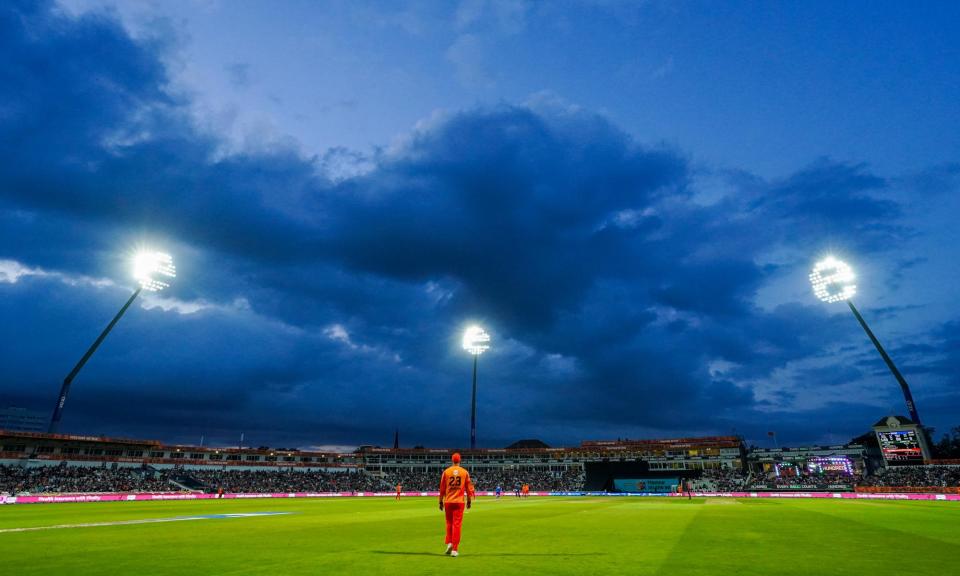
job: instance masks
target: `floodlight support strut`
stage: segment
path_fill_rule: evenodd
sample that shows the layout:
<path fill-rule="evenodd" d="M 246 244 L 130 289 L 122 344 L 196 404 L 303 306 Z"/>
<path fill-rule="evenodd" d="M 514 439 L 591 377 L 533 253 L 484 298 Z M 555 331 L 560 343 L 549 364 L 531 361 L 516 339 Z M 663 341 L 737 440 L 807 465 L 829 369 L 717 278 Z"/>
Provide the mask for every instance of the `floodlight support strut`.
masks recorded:
<path fill-rule="evenodd" d="M 886 352 L 877 338 L 867 324 L 851 300 L 846 301 L 852 312 L 872 342 L 901 387 L 906 404 L 911 418 L 918 426 L 922 426 L 920 418 L 908 384 L 890 357 Z"/>
<path fill-rule="evenodd" d="M 477 367 L 479 354 L 474 354 L 472 391 L 471 414 L 471 431 L 470 444 L 471 450 L 476 449 L 476 408 L 477 386 Z"/>
<path fill-rule="evenodd" d="M 131 296 L 98 337 L 63 381 L 57 403 L 54 410 L 48 429 L 48 433 L 56 433 L 62 416 L 63 410 L 72 381 L 87 362 L 140 293 L 143 287 L 138 287 Z"/>

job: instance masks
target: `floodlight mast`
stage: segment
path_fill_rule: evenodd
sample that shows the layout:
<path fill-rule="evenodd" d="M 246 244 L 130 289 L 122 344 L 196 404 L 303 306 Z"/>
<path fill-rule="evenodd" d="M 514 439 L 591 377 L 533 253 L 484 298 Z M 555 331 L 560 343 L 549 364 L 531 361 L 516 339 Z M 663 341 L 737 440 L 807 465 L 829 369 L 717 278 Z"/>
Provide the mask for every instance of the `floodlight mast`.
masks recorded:
<path fill-rule="evenodd" d="M 900 385 L 911 418 L 918 426 L 922 425 L 911 391 L 907 382 L 898 369 L 877 338 L 867 324 L 851 300 L 847 300 L 847 304 L 885 362 L 889 369 Z"/>
<path fill-rule="evenodd" d="M 845 263 L 829 255 L 828 257 L 817 263 L 810 275 L 810 280 L 816 296 L 821 300 L 828 303 L 845 301 L 861 326 L 873 344 L 900 386 L 911 418 L 918 426 L 922 425 L 909 385 L 853 303 L 852 298 L 856 292 L 855 276 L 851 268 Z"/>
<path fill-rule="evenodd" d="M 134 257 L 134 276 L 139 285 L 123 306 L 97 338 L 63 381 L 55 408 L 47 432 L 52 434 L 57 432 L 70 388 L 73 380 L 137 297 L 143 290 L 152 291 L 159 291 L 170 285 L 158 277 L 172 278 L 176 276 L 175 268 L 169 255 L 157 252 L 141 252 Z"/>
<path fill-rule="evenodd" d="M 476 407 L 477 385 L 477 374 L 478 358 L 480 354 L 489 349 L 490 336 L 481 327 L 473 326 L 466 330 L 463 339 L 463 348 L 472 355 L 474 360 L 473 365 L 472 399 L 471 404 L 471 434 L 470 445 L 471 449 L 476 449 Z"/>

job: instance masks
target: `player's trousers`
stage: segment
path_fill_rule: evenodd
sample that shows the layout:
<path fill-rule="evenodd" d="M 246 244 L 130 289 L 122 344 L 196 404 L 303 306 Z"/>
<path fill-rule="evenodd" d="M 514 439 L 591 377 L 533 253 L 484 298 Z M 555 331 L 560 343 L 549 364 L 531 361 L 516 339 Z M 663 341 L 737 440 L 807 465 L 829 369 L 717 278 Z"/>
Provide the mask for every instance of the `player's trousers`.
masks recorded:
<path fill-rule="evenodd" d="M 445 503 L 444 508 L 446 523 L 446 535 L 445 544 L 453 544 L 453 550 L 457 550 L 461 537 L 461 530 L 464 508 L 464 503 Z"/>

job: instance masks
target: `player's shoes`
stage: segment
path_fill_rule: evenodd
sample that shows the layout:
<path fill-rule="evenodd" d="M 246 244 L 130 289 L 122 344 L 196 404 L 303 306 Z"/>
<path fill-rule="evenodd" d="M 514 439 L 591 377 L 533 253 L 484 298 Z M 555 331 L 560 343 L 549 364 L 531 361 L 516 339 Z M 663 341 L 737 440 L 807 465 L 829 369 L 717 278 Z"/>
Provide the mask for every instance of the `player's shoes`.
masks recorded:
<path fill-rule="evenodd" d="M 446 555 L 450 555 L 452 551 L 453 547 L 452 542 L 451 544 L 447 544 L 445 552 Z"/>
<path fill-rule="evenodd" d="M 458 551 L 454 550 L 450 553 L 451 557 L 457 557 L 458 555 Z"/>

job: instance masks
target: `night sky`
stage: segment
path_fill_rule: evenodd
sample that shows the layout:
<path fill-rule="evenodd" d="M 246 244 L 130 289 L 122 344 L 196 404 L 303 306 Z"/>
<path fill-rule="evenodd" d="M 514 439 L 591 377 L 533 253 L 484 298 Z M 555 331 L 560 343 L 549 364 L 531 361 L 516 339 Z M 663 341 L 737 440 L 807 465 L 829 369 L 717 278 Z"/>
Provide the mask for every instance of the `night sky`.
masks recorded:
<path fill-rule="evenodd" d="M 180 274 L 169 290 L 139 298 L 73 384 L 61 431 L 220 444 L 299 446 L 390 445 L 398 427 L 402 445 L 464 446 L 469 440 L 471 358 L 459 347 L 463 329 L 476 322 L 491 332 L 492 348 L 479 359 L 478 444 L 497 448 L 526 437 L 561 446 L 599 438 L 740 434 L 761 445 L 774 430 L 781 444 L 845 442 L 888 413 L 906 414 L 899 388 L 846 306 L 816 301 L 806 278 L 815 261 L 832 252 L 858 271 L 858 306 L 910 382 L 923 420 L 941 432 L 960 423 L 960 225 L 960 4 L 949 2 L 618 2 L 614 1 L 234 2 L 211 0 L 136 3 L 12 0 L 0 7 L 0 404 L 50 413 L 62 379 L 135 288 L 128 259 L 141 246 L 172 253 Z"/>

